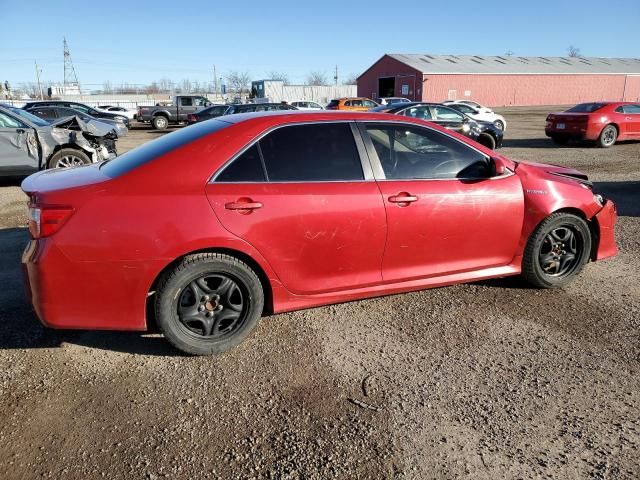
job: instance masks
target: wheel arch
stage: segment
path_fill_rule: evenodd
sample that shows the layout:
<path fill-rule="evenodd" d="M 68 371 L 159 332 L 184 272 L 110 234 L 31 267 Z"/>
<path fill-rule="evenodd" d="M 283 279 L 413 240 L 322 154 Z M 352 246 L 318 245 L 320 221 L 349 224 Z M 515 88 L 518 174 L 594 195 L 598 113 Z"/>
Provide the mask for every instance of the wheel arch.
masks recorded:
<path fill-rule="evenodd" d="M 163 111 L 159 111 L 153 112 L 152 117 L 152 118 L 161 116 L 167 118 L 167 121 L 170 117 L 170 115 L 168 111 L 162 110 Z"/>
<path fill-rule="evenodd" d="M 191 255 L 203 253 L 214 253 L 225 254 L 236 258 L 247 264 L 256 274 L 260 281 L 264 294 L 264 306 L 262 314 L 267 315 L 273 314 L 274 310 L 273 288 L 268 276 L 263 267 L 250 255 L 240 250 L 226 247 L 213 247 L 199 249 L 187 252 L 179 256 L 165 266 L 155 277 L 148 290 L 146 310 L 146 318 L 147 328 L 149 328 L 150 324 L 155 325 L 155 310 L 154 306 L 156 297 L 155 292 L 158 284 L 164 275 L 177 265 L 184 257 Z"/>
<path fill-rule="evenodd" d="M 47 158 L 45 163 L 48 164 L 52 157 L 61 150 L 66 149 L 71 149 L 78 150 L 84 153 L 90 157 L 90 159 L 93 159 L 93 153 L 83 148 L 79 145 L 75 143 L 67 143 L 55 146 Z"/>

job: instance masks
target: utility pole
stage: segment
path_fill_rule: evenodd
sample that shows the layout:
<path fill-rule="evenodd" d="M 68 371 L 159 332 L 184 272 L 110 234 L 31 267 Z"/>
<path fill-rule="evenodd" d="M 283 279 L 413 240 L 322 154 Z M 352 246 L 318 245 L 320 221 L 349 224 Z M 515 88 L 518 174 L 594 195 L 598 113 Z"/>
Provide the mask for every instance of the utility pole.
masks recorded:
<path fill-rule="evenodd" d="M 215 63 L 213 66 L 214 85 L 214 94 L 218 95 L 218 83 L 216 69 Z"/>
<path fill-rule="evenodd" d="M 338 67 L 336 64 L 335 69 L 335 73 L 334 78 L 335 84 L 337 87 L 338 83 Z"/>
<path fill-rule="evenodd" d="M 38 62 L 34 60 L 35 65 L 36 75 L 38 87 L 40 94 L 40 99 L 42 100 L 44 99 L 43 92 L 40 80 L 40 75 L 39 77 L 40 71 L 38 67 L 37 63 Z"/>

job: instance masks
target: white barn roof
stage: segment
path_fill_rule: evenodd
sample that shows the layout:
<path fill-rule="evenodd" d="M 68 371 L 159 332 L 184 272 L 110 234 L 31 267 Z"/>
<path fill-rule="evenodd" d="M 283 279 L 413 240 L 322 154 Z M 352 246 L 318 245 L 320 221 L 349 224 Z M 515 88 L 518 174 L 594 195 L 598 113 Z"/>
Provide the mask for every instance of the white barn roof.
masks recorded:
<path fill-rule="evenodd" d="M 640 58 L 566 57 L 537 57 L 501 56 L 438 55 L 422 54 L 386 54 L 390 57 L 426 74 L 640 74 Z"/>

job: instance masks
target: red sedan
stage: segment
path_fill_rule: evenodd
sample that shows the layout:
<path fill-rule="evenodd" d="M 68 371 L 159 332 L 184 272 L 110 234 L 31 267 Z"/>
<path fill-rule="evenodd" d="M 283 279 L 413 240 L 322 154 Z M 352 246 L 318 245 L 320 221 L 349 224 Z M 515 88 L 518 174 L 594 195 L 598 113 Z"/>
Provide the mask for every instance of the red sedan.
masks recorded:
<path fill-rule="evenodd" d="M 579 104 L 563 112 L 550 113 L 546 120 L 545 134 L 558 144 L 565 144 L 570 140 L 586 140 L 595 141 L 598 146 L 606 148 L 612 146 L 619 140 L 640 140 L 640 104 L 629 102 L 598 102 Z"/>
<path fill-rule="evenodd" d="M 261 315 L 475 280 L 521 274 L 533 286 L 547 288 L 563 286 L 589 262 L 617 254 L 613 229 L 617 213 L 613 203 L 593 193 L 585 175 L 569 168 L 514 162 L 463 137 L 422 120 L 376 113 L 298 112 L 230 115 L 194 125 L 144 145 L 113 160 L 96 165 L 34 174 L 21 184 L 30 199 L 30 242 L 23 256 L 31 300 L 42 323 L 57 328 L 145 330 L 151 314 L 168 340 L 180 350 L 193 354 L 219 353 L 239 343 L 251 332 Z"/>

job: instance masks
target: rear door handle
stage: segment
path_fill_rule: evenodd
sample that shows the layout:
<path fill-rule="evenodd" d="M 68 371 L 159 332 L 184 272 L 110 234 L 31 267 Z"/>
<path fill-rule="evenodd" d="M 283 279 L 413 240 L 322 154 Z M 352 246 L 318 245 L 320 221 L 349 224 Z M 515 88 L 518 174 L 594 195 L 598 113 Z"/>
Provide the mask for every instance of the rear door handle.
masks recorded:
<path fill-rule="evenodd" d="M 230 210 L 243 210 L 249 212 L 256 209 L 262 208 L 263 204 L 260 202 L 255 202 L 249 199 L 240 199 L 235 202 L 230 202 L 225 204 L 225 209 Z"/>
<path fill-rule="evenodd" d="M 396 195 L 388 197 L 388 202 L 402 204 L 407 204 L 418 201 L 418 197 L 412 195 L 406 192 L 402 192 Z"/>

